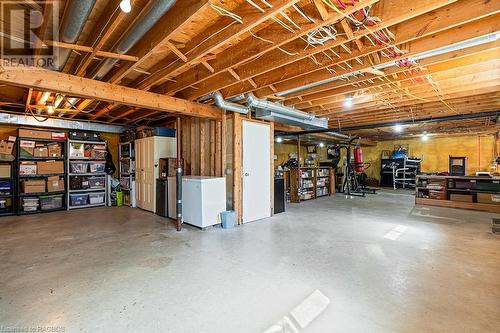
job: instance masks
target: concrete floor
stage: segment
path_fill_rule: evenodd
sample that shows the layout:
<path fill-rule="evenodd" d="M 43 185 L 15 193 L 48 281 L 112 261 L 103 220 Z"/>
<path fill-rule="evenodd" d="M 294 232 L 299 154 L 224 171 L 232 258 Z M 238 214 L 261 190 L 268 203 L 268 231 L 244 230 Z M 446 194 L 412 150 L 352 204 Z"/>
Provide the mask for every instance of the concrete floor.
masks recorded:
<path fill-rule="evenodd" d="M 287 213 L 230 230 L 215 228 L 203 232 L 190 227 L 179 233 L 163 219 L 137 209 L 121 208 L 103 208 L 21 217 L 12 217 L 0 219 L 0 328 L 40 326 L 64 327 L 66 332 L 262 332 L 287 316 L 299 332 L 498 332 L 500 325 L 500 236 L 491 235 L 491 214 L 442 208 L 414 207 L 412 196 L 386 192 L 364 198 L 346 198 L 341 195 L 289 206 Z M 317 289 L 330 301 L 325 310 L 302 329 L 289 312 Z"/>

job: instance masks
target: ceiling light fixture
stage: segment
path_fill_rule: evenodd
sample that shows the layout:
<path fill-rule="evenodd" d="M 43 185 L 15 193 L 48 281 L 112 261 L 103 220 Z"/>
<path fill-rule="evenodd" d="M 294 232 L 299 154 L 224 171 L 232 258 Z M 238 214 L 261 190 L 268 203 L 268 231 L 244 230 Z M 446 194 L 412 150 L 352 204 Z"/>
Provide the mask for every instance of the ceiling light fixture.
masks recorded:
<path fill-rule="evenodd" d="M 55 111 L 55 110 L 53 105 L 49 105 L 47 109 L 47 113 L 49 114 L 53 114 Z"/>
<path fill-rule="evenodd" d="M 429 139 L 429 134 L 428 136 L 427 132 L 424 132 L 421 137 L 422 141 L 428 141 Z"/>
<path fill-rule="evenodd" d="M 129 0 L 122 0 L 119 5 L 121 10 L 126 13 L 129 13 L 131 10 L 132 9 L 131 5 L 131 1 Z"/>
<path fill-rule="evenodd" d="M 402 125 L 400 124 L 396 124 L 394 127 L 394 132 L 399 133 L 403 132 L 403 128 L 404 129 Z"/>
<path fill-rule="evenodd" d="M 322 142 L 320 142 L 319 144 L 319 148 L 320 146 L 321 148 L 325 146 L 326 145 Z"/>
<path fill-rule="evenodd" d="M 345 97 L 344 104 L 345 107 L 350 108 L 353 104 L 353 96 L 351 94 L 347 94 Z"/>
<path fill-rule="evenodd" d="M 276 140 L 274 140 L 278 143 L 280 143 L 284 140 L 283 139 L 282 137 L 276 137 Z"/>

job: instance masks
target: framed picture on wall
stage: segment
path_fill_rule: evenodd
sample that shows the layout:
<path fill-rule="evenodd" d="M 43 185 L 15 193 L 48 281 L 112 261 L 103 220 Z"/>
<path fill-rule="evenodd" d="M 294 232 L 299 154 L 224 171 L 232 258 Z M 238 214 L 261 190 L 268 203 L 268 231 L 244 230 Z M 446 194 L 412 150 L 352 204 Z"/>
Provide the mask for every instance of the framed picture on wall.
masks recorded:
<path fill-rule="evenodd" d="M 316 152 L 316 146 L 314 145 L 310 145 L 312 146 L 307 146 L 307 152 L 310 154 L 315 154 Z"/>

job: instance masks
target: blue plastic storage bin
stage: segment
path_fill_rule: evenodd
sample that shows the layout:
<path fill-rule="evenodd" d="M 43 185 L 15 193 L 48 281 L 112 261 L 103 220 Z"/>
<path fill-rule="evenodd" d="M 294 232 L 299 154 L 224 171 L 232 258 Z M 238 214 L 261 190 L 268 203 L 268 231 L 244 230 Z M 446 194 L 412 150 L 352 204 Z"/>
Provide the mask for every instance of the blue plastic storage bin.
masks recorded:
<path fill-rule="evenodd" d="M 229 211 L 225 211 L 220 213 L 221 217 L 222 228 L 226 228 L 225 229 L 229 228 L 233 228 L 235 225 L 236 218 L 236 214 L 235 211 L 231 210 Z"/>
<path fill-rule="evenodd" d="M 176 137 L 176 130 L 172 128 L 160 127 L 155 127 L 153 130 L 153 132 L 155 136 L 168 137 Z"/>

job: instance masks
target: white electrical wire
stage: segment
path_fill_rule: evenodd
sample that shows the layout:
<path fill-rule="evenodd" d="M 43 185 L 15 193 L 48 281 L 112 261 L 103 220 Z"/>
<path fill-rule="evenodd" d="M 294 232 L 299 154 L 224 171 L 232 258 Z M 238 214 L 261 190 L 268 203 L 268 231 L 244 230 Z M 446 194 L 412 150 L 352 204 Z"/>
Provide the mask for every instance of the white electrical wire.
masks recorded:
<path fill-rule="evenodd" d="M 311 23 L 315 23 L 315 20 L 310 17 L 303 12 L 296 4 L 292 5 L 292 7 L 303 17 L 307 20 L 311 22 Z"/>
<path fill-rule="evenodd" d="M 272 44 L 274 44 L 274 42 L 270 40 L 263 38 L 251 32 L 253 31 L 249 30 L 249 32 L 253 37 L 265 42 Z"/>
<path fill-rule="evenodd" d="M 332 23 L 332 25 L 320 27 L 317 29 L 307 34 L 307 42 L 313 45 L 318 45 L 318 44 L 322 45 L 326 42 L 330 40 L 334 40 L 336 39 L 338 34 L 336 29 L 334 25 Z"/>
<path fill-rule="evenodd" d="M 246 0 L 246 2 L 247 2 L 253 6 L 255 8 L 261 12 L 264 13 L 264 9 L 263 9 L 254 2 L 251 0 Z"/>
<path fill-rule="evenodd" d="M 223 16 L 227 16 L 232 18 L 236 21 L 242 24 L 243 24 L 242 17 L 229 11 L 223 8 L 218 6 L 211 3 L 210 4 L 211 8 L 212 8 L 216 11 L 221 15 Z"/>

